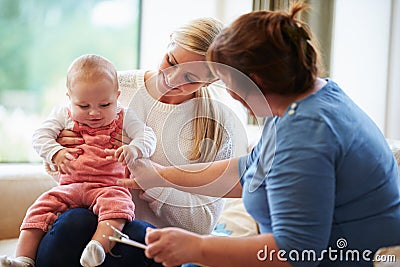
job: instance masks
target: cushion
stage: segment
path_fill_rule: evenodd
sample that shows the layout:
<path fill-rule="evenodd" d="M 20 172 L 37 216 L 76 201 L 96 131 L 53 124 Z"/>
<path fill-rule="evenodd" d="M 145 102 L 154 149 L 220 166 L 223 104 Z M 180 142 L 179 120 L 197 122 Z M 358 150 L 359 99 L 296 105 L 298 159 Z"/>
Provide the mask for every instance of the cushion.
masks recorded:
<path fill-rule="evenodd" d="M 244 206 L 241 198 L 230 198 L 226 200 L 224 210 L 212 234 L 212 235 L 223 236 L 245 236 L 254 235 L 259 233 L 257 224 L 253 218 L 248 214 Z"/>

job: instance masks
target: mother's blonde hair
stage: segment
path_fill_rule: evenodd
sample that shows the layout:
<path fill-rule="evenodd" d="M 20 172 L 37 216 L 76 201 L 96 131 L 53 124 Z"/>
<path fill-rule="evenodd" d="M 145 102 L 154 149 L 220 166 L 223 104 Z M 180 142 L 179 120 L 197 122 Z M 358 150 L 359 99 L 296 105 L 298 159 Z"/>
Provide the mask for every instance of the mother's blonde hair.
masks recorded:
<path fill-rule="evenodd" d="M 207 85 L 200 88 L 195 94 L 196 101 L 195 104 L 195 114 L 193 122 L 194 132 L 193 149 L 189 160 L 210 161 L 215 160 L 217 154 L 222 144 L 224 131 L 223 127 L 220 123 L 220 114 L 214 101 L 210 101 L 210 94 Z M 209 47 L 216 37 L 222 30 L 223 26 L 222 22 L 213 18 L 198 18 L 179 28 L 172 33 L 171 38 L 171 42 L 176 44 L 189 51 L 200 55 L 205 56 Z M 209 75 L 212 75 L 211 70 Z"/>

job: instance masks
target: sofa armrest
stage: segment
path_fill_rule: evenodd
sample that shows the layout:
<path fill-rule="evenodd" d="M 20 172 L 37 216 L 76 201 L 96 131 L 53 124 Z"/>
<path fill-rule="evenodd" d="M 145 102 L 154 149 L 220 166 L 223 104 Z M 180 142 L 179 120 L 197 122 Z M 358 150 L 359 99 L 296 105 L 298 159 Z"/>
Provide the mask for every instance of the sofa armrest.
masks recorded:
<path fill-rule="evenodd" d="M 39 195 L 48 190 L 57 184 L 45 171 L 43 165 L 39 164 L 16 164 L 0 164 L 0 240 L 3 239 L 15 238 L 19 236 L 19 228 L 22 221 L 28 208 L 36 199 Z"/>

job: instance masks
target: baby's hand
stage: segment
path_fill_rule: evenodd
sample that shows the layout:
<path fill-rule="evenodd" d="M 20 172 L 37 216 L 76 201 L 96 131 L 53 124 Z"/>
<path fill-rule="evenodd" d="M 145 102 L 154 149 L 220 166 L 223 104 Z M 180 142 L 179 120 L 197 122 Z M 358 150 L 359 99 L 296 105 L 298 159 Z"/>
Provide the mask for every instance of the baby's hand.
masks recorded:
<path fill-rule="evenodd" d="M 106 154 L 106 159 L 109 160 L 115 160 L 115 157 L 116 149 L 105 149 L 104 151 Z"/>
<path fill-rule="evenodd" d="M 114 149 L 106 149 L 105 151 L 107 155 L 106 159 L 111 160 L 113 159 L 118 161 L 124 164 L 125 165 L 130 165 L 133 161 L 141 156 L 140 150 L 135 147 L 136 146 L 123 145 L 116 150 Z"/>
<path fill-rule="evenodd" d="M 52 160 L 57 167 L 59 172 L 62 174 L 70 174 L 72 170 L 71 161 L 75 160 L 81 153 L 82 155 L 82 151 L 81 149 L 69 148 L 65 148 L 60 150 L 54 155 Z"/>

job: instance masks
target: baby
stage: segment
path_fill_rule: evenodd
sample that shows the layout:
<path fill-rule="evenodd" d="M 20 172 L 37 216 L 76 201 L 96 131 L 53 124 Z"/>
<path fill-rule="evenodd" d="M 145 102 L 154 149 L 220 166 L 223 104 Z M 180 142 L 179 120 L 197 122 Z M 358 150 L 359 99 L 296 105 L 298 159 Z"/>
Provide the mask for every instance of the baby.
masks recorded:
<path fill-rule="evenodd" d="M 82 266 L 99 266 L 105 259 L 105 254 L 109 252 L 115 244 L 110 244 L 107 237 L 113 233 L 110 224 L 121 231 L 125 223 L 134 219 L 134 204 L 129 190 L 116 185 L 116 180 L 126 176 L 126 163 L 140 157 L 149 157 L 154 153 L 156 141 L 155 133 L 142 122 L 138 120 L 133 111 L 122 108 L 117 100 L 120 94 L 118 86 L 117 73 L 113 65 L 105 58 L 95 55 L 83 55 L 72 62 L 67 74 L 67 95 L 70 101 L 67 106 L 55 108 L 49 117 L 33 135 L 33 147 L 44 160 L 57 166 L 59 171 L 59 185 L 41 195 L 29 209 L 22 225 L 15 259 L 4 256 L 0 257 L 0 266 L 34 267 L 36 252 L 41 239 L 56 219 L 58 214 L 75 207 L 86 207 L 98 215 L 98 227 L 91 240 L 87 245 L 81 256 L 80 262 Z M 80 155 L 71 156 L 70 148 L 63 147 L 55 141 L 60 132 L 66 128 L 82 134 L 82 144 L 77 146 L 81 151 Z M 123 129 L 132 141 L 127 145 L 117 147 L 110 143 L 112 133 L 121 132 Z M 114 156 L 108 156 L 110 148 L 115 150 Z"/>

